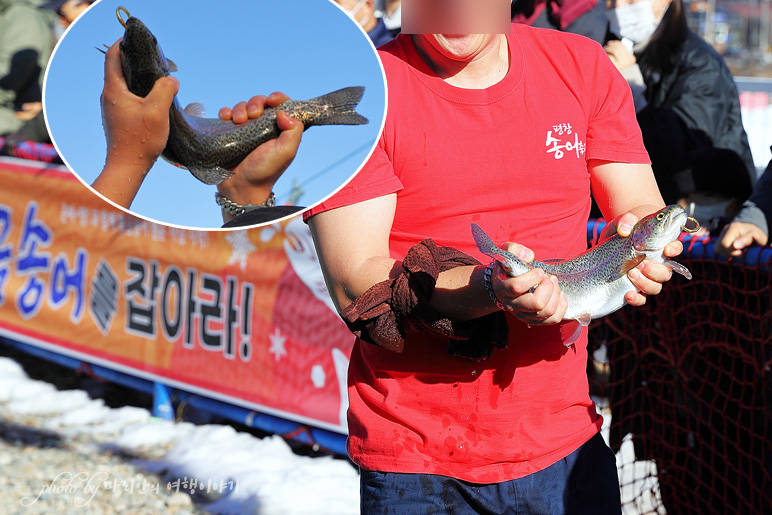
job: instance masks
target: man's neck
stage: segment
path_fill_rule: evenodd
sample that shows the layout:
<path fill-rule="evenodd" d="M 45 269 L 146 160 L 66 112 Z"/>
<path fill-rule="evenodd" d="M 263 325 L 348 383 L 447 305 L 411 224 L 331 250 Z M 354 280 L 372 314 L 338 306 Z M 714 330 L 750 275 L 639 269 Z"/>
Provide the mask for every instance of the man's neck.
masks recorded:
<path fill-rule="evenodd" d="M 466 89 L 484 89 L 497 83 L 505 77 L 508 71 L 510 63 L 510 55 L 506 35 L 500 34 L 492 40 L 474 56 L 469 61 L 461 61 L 449 58 L 436 49 L 426 38 L 413 36 L 413 41 L 420 56 L 437 75 L 450 85 Z"/>

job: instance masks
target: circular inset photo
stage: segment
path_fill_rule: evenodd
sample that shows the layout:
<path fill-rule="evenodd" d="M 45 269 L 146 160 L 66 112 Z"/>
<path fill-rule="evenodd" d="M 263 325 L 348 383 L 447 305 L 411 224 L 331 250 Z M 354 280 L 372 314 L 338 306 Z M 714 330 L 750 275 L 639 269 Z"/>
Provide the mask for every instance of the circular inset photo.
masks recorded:
<path fill-rule="evenodd" d="M 100 0 L 84 13 L 60 40 L 51 59 L 44 86 L 44 113 L 53 142 L 68 167 L 94 192 L 123 210 L 158 223 L 197 229 L 243 227 L 273 222 L 301 213 L 334 193 L 357 172 L 371 153 L 380 134 L 386 109 L 386 89 L 382 66 L 366 33 L 333 1 L 234 0 L 216 3 L 194 1 Z"/>

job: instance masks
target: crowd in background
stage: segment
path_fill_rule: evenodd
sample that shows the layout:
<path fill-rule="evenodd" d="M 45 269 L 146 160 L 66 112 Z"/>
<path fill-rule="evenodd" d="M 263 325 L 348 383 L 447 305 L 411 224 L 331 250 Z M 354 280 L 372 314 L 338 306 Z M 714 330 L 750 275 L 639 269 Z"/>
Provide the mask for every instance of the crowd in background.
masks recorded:
<path fill-rule="evenodd" d="M 58 39 L 70 24 L 92 4 L 94 0 L 0 0 L 0 139 L 0 154 L 15 155 L 18 146 L 26 142 L 51 143 L 43 115 L 42 93 L 46 66 Z M 48 152 L 44 155 L 55 156 L 55 152 Z"/>
<path fill-rule="evenodd" d="M 609 57 L 629 83 L 634 99 L 638 120 L 659 186 L 667 203 L 680 203 L 712 234 L 717 235 L 734 216 L 750 226 L 734 226 L 737 237 L 761 244 L 767 243 L 770 204 L 769 177 L 759 183 L 741 117 L 738 93 L 731 74 L 719 54 L 707 43 L 688 28 L 683 0 L 608 0 L 606 4 L 595 0 L 515 0 L 511 9 L 514 22 L 580 34 L 595 40 L 604 46 Z M 57 40 L 68 27 L 94 0 L 0 0 L 0 154 L 14 155 L 14 149 L 24 142 L 51 143 L 42 113 L 42 90 L 46 65 Z M 366 32 L 376 47 L 385 44 L 399 34 L 401 26 L 401 0 L 335 0 Z M 735 252 L 734 241 L 726 240 L 725 253 Z"/>
<path fill-rule="evenodd" d="M 765 245 L 768 240 L 770 215 L 772 211 L 772 181 L 769 172 L 759 181 L 741 116 L 738 92 L 731 74 L 723 59 L 710 45 L 688 28 L 684 0 L 514 0 L 511 10 L 513 22 L 583 35 L 603 45 L 609 57 L 629 84 L 632 92 L 638 120 L 657 181 L 666 204 L 679 203 L 701 224 L 703 234 L 721 235 L 717 251 L 738 256 L 741 249 L 753 243 Z M 399 32 L 401 11 L 399 0 L 335 0 L 364 28 L 376 47 L 384 44 Z M 599 216 L 599 210 L 594 209 L 590 216 Z M 734 218 L 737 223 L 728 225 Z"/>

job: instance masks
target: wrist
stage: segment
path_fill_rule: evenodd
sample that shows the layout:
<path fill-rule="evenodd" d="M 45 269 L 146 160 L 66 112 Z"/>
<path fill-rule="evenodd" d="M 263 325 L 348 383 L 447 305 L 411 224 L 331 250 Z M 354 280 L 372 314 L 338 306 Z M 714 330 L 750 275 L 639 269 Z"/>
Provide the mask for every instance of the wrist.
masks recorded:
<path fill-rule="evenodd" d="M 148 156 L 140 152 L 135 152 L 128 156 L 121 154 L 108 152 L 106 157 L 104 170 L 119 170 L 121 174 L 128 175 L 133 178 L 136 177 L 143 179 L 149 172 L 152 168 L 158 156 L 152 159 Z"/>
<path fill-rule="evenodd" d="M 273 189 L 273 182 L 267 182 L 259 184 L 248 183 L 240 180 L 238 174 L 231 178 L 217 185 L 218 193 L 233 203 L 244 206 L 249 205 L 259 206 L 268 201 Z"/>
<path fill-rule="evenodd" d="M 491 261 L 489 265 L 485 269 L 483 273 L 484 288 L 489 298 L 495 305 L 499 310 L 506 311 L 505 307 L 503 305 L 499 300 L 494 290 L 493 285 L 493 277 L 495 266 L 496 261 Z"/>

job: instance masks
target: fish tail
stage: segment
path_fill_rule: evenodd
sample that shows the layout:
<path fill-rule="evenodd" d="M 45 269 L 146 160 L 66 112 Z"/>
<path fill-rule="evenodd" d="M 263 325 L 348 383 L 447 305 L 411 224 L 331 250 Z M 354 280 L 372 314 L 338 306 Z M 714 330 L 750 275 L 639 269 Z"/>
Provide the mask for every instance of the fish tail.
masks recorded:
<path fill-rule="evenodd" d="M 477 224 L 471 223 L 473 237 L 476 245 L 480 252 L 500 262 L 503 268 L 509 273 L 514 276 L 527 272 L 531 267 L 514 255 L 498 247 L 494 243 Z"/>
<path fill-rule="evenodd" d="M 320 116 L 314 120 L 314 125 L 356 125 L 369 123 L 368 119 L 356 112 L 355 109 L 359 103 L 364 93 L 365 87 L 360 86 L 356 87 L 347 87 L 310 100 L 310 102 L 318 103 L 332 107 L 331 111 Z"/>

